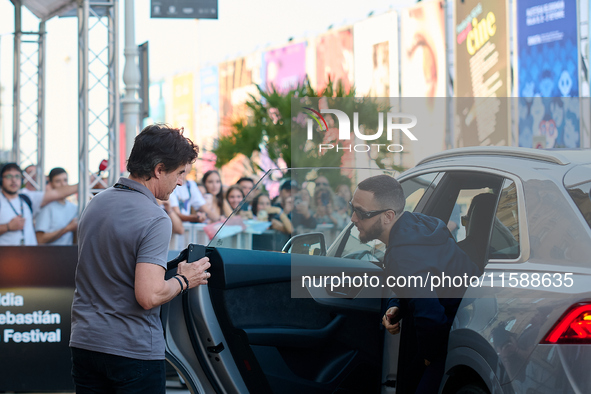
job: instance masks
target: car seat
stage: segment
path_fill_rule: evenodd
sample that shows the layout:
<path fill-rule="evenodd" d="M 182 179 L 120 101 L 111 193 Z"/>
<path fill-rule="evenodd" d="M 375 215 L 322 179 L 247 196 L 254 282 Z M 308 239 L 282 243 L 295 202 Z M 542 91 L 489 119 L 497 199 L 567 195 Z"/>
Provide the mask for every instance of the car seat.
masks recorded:
<path fill-rule="evenodd" d="M 487 248 L 494 216 L 497 199 L 497 195 L 490 193 L 483 193 L 474 197 L 469 208 L 467 215 L 461 219 L 467 220 L 466 231 L 466 238 L 457 244 L 470 258 L 479 268 L 481 273 L 484 272 L 484 268 L 486 264 Z"/>

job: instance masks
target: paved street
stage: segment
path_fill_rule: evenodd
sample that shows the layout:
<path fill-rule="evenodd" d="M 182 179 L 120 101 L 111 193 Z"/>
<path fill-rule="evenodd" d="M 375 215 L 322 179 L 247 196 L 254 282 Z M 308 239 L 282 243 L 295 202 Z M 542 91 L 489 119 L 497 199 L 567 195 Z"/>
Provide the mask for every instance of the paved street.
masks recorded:
<path fill-rule="evenodd" d="M 190 394 L 190 391 L 182 386 L 179 380 L 177 379 L 173 379 L 175 380 L 167 380 L 166 389 L 166 393 L 169 394 Z"/>

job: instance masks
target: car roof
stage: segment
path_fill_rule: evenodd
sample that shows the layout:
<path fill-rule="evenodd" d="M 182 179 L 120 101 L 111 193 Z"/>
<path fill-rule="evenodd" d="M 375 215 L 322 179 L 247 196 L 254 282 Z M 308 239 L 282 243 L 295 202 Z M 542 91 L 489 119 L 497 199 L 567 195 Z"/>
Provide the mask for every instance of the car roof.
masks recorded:
<path fill-rule="evenodd" d="M 507 147 L 484 146 L 482 147 L 470 147 L 451 149 L 429 156 L 419 162 L 417 166 L 442 160 L 451 159 L 462 159 L 473 156 L 491 156 L 501 158 L 514 158 L 534 160 L 562 165 L 591 163 L 591 149 L 574 149 L 544 150 L 527 148 Z"/>

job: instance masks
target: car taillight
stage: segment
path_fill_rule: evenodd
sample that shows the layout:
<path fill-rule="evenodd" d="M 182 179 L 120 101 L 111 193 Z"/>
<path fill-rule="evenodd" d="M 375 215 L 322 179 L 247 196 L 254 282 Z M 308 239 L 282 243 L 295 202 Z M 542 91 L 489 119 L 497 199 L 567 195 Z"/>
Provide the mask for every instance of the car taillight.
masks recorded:
<path fill-rule="evenodd" d="M 541 342 L 547 344 L 591 344 L 591 304 L 576 304 L 567 311 L 555 325 Z"/>

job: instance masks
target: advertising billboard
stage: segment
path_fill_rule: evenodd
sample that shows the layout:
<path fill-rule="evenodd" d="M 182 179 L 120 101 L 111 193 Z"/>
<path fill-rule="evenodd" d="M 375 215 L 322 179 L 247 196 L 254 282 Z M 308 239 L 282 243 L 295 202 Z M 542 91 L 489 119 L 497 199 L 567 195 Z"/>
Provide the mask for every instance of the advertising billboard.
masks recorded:
<path fill-rule="evenodd" d="M 454 84 L 456 100 L 455 105 L 456 126 L 454 138 L 455 147 L 487 145 L 511 145 L 509 121 L 509 100 L 502 99 L 510 96 L 508 19 L 507 2 L 496 0 L 455 0 L 454 33 L 455 73 Z"/>
<path fill-rule="evenodd" d="M 75 286 L 74 280 L 78 256 L 76 246 L 42 246 L 33 247 L 11 246 L 0 247 L 2 262 L 0 266 L 0 333 L 2 368 L 0 375 L 0 391 L 5 392 L 73 392 L 75 388 L 71 373 L 71 354 L 69 346 L 71 321 L 71 309 Z"/>
<path fill-rule="evenodd" d="M 334 82 L 338 80 L 342 81 L 345 91 L 349 91 L 353 84 L 354 79 L 353 42 L 353 28 L 347 28 L 342 30 L 332 31 L 317 38 L 316 43 L 316 89 L 321 90 L 325 88 L 328 82 L 329 78 Z"/>
<path fill-rule="evenodd" d="M 306 74 L 306 43 L 302 42 L 269 51 L 265 53 L 266 83 L 267 88 L 273 87 L 279 92 L 286 92 L 300 84 L 305 80 Z"/>
<path fill-rule="evenodd" d="M 452 143 L 446 127 L 447 119 L 446 91 L 447 79 L 445 29 L 445 7 L 443 1 L 432 1 L 422 2 L 418 5 L 401 11 L 400 51 L 401 55 L 400 65 L 401 108 L 402 112 L 419 114 L 418 123 L 427 133 L 417 137 L 417 141 L 409 141 L 404 134 L 398 143 L 404 146 L 401 164 L 404 168 L 409 168 L 415 165 L 423 158 L 447 148 Z"/>
<path fill-rule="evenodd" d="M 144 127 L 152 123 L 164 123 L 166 120 L 165 103 L 163 90 L 164 88 L 164 82 L 163 80 L 151 83 L 149 87 L 150 91 L 149 98 L 150 113 L 150 117 L 144 119 Z"/>
<path fill-rule="evenodd" d="M 444 3 L 440 1 L 430 1 L 401 11 L 401 76 L 401 97 L 446 97 L 446 53 L 444 11 Z"/>
<path fill-rule="evenodd" d="M 386 97 L 398 97 L 399 93 L 398 21 L 397 13 L 390 12 L 385 14 L 369 18 L 354 25 L 354 55 L 355 83 L 357 96 Z"/>
<path fill-rule="evenodd" d="M 578 29 L 577 4 L 576 0 L 519 0 L 517 4 L 517 31 L 519 114 L 519 146 L 541 148 L 580 148 L 580 123 L 578 45 Z"/>
<path fill-rule="evenodd" d="M 194 83 L 193 72 L 174 75 L 172 82 L 173 93 L 172 102 L 172 125 L 175 127 L 183 127 L 185 131 L 185 135 L 194 140 L 195 135 L 194 130 Z"/>
<path fill-rule="evenodd" d="M 198 132 L 198 138 L 197 142 L 201 149 L 211 150 L 215 139 L 218 138 L 219 114 L 219 75 L 217 66 L 210 66 L 200 70 L 200 100 L 198 110 L 199 113 L 197 126 Z"/>
<path fill-rule="evenodd" d="M 247 114 L 247 108 L 245 105 L 250 93 L 256 97 L 259 95 L 256 85 L 262 85 L 263 81 L 264 59 L 263 54 L 259 52 L 237 59 L 219 64 L 219 95 L 220 117 L 220 135 L 226 135 L 230 133 L 232 128 L 232 122 L 244 118 Z"/>

